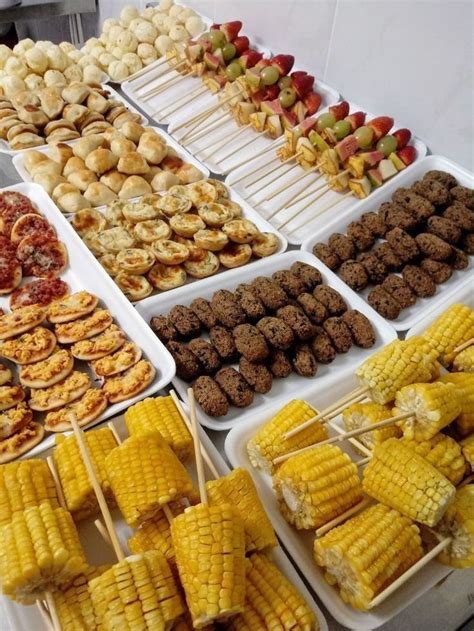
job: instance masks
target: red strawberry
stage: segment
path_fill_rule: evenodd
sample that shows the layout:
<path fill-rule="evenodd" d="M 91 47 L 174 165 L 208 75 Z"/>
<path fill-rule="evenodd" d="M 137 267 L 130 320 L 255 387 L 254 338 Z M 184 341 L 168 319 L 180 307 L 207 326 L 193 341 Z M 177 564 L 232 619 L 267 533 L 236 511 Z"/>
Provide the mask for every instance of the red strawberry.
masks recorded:
<path fill-rule="evenodd" d="M 265 100 L 274 100 L 278 98 L 280 91 L 280 89 L 277 84 L 274 84 L 274 85 L 266 87 L 265 98 Z"/>
<path fill-rule="evenodd" d="M 293 71 L 290 76 L 294 79 L 300 77 L 306 76 L 308 73 L 305 71 Z"/>
<path fill-rule="evenodd" d="M 394 121 L 392 117 L 385 116 L 381 116 L 373 119 L 366 124 L 374 131 L 374 141 L 376 142 L 382 137 L 388 134 L 393 125 Z"/>
<path fill-rule="evenodd" d="M 210 30 L 220 30 L 221 25 L 216 23 L 211 25 Z"/>
<path fill-rule="evenodd" d="M 293 77 L 292 86 L 295 90 L 299 98 L 301 99 L 310 92 L 311 92 L 314 84 L 315 79 L 313 76 L 306 74 L 305 76 L 301 76 Z"/>
<path fill-rule="evenodd" d="M 249 49 L 245 51 L 240 55 L 240 63 L 243 68 L 251 68 L 255 66 L 262 58 L 262 53 Z"/>
<path fill-rule="evenodd" d="M 352 130 L 353 131 L 364 125 L 366 116 L 366 112 L 358 111 L 345 117 L 345 120 L 349 122 L 351 124 Z"/>
<path fill-rule="evenodd" d="M 236 49 L 236 56 L 239 56 L 245 51 L 250 48 L 249 47 L 250 43 L 248 37 L 244 36 L 239 36 L 232 42 Z"/>
<path fill-rule="evenodd" d="M 412 135 L 410 130 L 406 128 L 402 128 L 394 132 L 393 135 L 397 141 L 397 147 L 399 150 L 404 148 L 410 140 Z"/>
<path fill-rule="evenodd" d="M 344 119 L 349 113 L 349 103 L 346 101 L 342 101 L 336 104 L 329 107 L 329 112 L 333 114 L 337 121 Z"/>
<path fill-rule="evenodd" d="M 275 65 L 278 69 L 281 75 L 284 76 L 288 75 L 292 68 L 294 64 L 295 58 L 291 55 L 280 54 L 273 57 L 272 61 L 272 65 Z"/>
<path fill-rule="evenodd" d="M 399 158 L 403 161 L 406 166 L 408 166 L 413 163 L 416 158 L 416 148 L 410 145 L 405 147 L 402 149 L 396 152 Z"/>
<path fill-rule="evenodd" d="M 242 27 L 242 22 L 237 20 L 237 21 L 228 22 L 220 25 L 220 30 L 224 33 L 226 37 L 229 42 L 233 42 L 237 38 L 240 31 Z"/>
<path fill-rule="evenodd" d="M 310 92 L 304 96 L 303 101 L 308 110 L 307 115 L 311 116 L 312 115 L 317 112 L 321 104 L 321 97 L 318 93 L 314 92 Z"/>

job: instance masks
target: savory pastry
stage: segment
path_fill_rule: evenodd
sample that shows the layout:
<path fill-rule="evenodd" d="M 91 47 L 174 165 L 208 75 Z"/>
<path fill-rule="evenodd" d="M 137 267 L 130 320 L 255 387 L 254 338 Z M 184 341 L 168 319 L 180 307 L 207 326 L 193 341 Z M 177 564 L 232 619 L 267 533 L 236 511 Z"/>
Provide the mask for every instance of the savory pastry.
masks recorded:
<path fill-rule="evenodd" d="M 125 335 L 121 329 L 113 323 L 102 333 L 98 336 L 75 343 L 70 350 L 71 354 L 77 359 L 85 361 L 91 361 L 99 359 L 116 351 L 124 344 L 126 340 Z"/>
<path fill-rule="evenodd" d="M 60 324 L 56 324 L 55 331 L 58 341 L 65 344 L 72 344 L 95 336 L 101 333 L 112 324 L 113 319 L 109 311 L 105 309 L 97 309 L 90 315 L 84 318 Z"/>
<path fill-rule="evenodd" d="M 78 154 L 73 148 L 75 154 L 84 159 L 87 168 L 97 174 L 101 175 L 117 166 L 119 158 L 108 149 L 100 147 L 83 156 Z"/>
<path fill-rule="evenodd" d="M 171 217 L 179 213 L 185 213 L 190 210 L 191 206 L 191 201 L 185 197 L 168 194 L 160 198 L 158 205 L 159 208 L 166 216 Z"/>
<path fill-rule="evenodd" d="M 202 229 L 194 233 L 194 241 L 198 247 L 213 252 L 222 250 L 228 243 L 228 237 L 223 231 L 219 230 Z"/>
<path fill-rule="evenodd" d="M 161 263 L 168 265 L 177 265 L 186 261 L 189 257 L 189 251 L 187 247 L 181 244 L 171 240 L 158 240 L 152 244 L 152 250 L 157 260 Z"/>
<path fill-rule="evenodd" d="M 177 213 L 170 218 L 170 226 L 175 233 L 184 237 L 192 237 L 197 232 L 206 228 L 206 226 L 203 220 L 197 215 L 189 213 Z"/>
<path fill-rule="evenodd" d="M 85 316 L 94 311 L 98 303 L 98 297 L 84 290 L 82 290 L 66 297 L 60 300 L 55 301 L 48 309 L 48 320 L 52 323 L 64 323 L 72 321 Z"/>
<path fill-rule="evenodd" d="M 16 290 L 12 294 L 10 298 L 10 308 L 14 310 L 30 305 L 46 306 L 50 304 L 55 300 L 60 299 L 69 294 L 69 287 L 62 279 L 44 279 L 31 282 Z"/>
<path fill-rule="evenodd" d="M 117 263 L 117 259 L 116 254 L 108 253 L 98 257 L 99 262 L 108 274 L 112 277 L 118 276 L 120 269 Z"/>
<path fill-rule="evenodd" d="M 46 359 L 53 351 L 56 345 L 56 336 L 50 331 L 42 327 L 37 327 L 11 340 L 4 341 L 0 343 L 0 355 L 13 362 L 21 365 L 34 363 Z"/>
<path fill-rule="evenodd" d="M 155 369 L 149 361 L 142 359 L 123 374 L 106 380 L 103 390 L 107 398 L 110 403 L 116 403 L 134 397 L 147 388 L 152 382 L 156 373 Z"/>
<path fill-rule="evenodd" d="M 98 181 L 96 174 L 89 169 L 85 168 L 80 170 L 74 171 L 67 177 L 68 182 L 75 186 L 83 193 L 85 193 L 90 185 Z"/>
<path fill-rule="evenodd" d="M 84 193 L 84 197 L 93 207 L 101 206 L 109 203 L 113 201 L 117 196 L 115 192 L 101 182 L 93 182 L 89 185 Z"/>
<path fill-rule="evenodd" d="M 152 188 L 150 184 L 142 177 L 137 175 L 129 175 L 123 184 L 121 189 L 119 193 L 119 198 L 123 200 L 127 200 L 136 197 L 152 193 Z"/>
<path fill-rule="evenodd" d="M 153 287 L 144 275 L 132 274 L 122 271 L 115 277 L 115 281 L 124 294 L 132 301 L 137 301 L 145 298 L 151 294 L 153 290 Z"/>
<path fill-rule="evenodd" d="M 127 204 L 122 208 L 122 212 L 126 219 L 132 223 L 136 223 L 159 218 L 161 214 L 159 210 L 150 204 L 146 204 L 142 201 L 140 202 Z"/>
<path fill-rule="evenodd" d="M 103 174 L 100 178 L 100 182 L 106 186 L 115 193 L 119 194 L 127 178 L 127 176 L 118 172 L 117 170 L 113 169 Z"/>
<path fill-rule="evenodd" d="M 135 248 L 128 248 L 118 253 L 116 259 L 118 267 L 122 270 L 130 274 L 143 274 L 150 270 L 156 260 L 151 251 L 145 249 Z"/>
<path fill-rule="evenodd" d="M 50 411 L 45 418 L 45 429 L 52 432 L 61 432 L 71 430 L 70 417 L 71 413 L 75 414 L 79 426 L 84 426 L 96 419 L 103 413 L 107 406 L 107 399 L 104 393 L 100 389 L 90 388 L 80 399 L 75 401 L 71 404 L 58 410 Z"/>
<path fill-rule="evenodd" d="M 219 195 L 218 194 L 217 188 L 208 182 L 204 181 L 200 181 L 188 185 L 186 188 L 186 196 L 191 200 L 192 204 L 198 208 L 205 204 L 209 204 L 216 201 Z"/>
<path fill-rule="evenodd" d="M 142 353 L 141 349 L 135 344 L 131 342 L 126 342 L 119 350 L 112 354 L 92 362 L 92 366 L 95 373 L 98 377 L 110 377 L 126 371 L 137 363 L 141 359 Z"/>
<path fill-rule="evenodd" d="M 158 240 L 165 240 L 170 238 L 172 234 L 172 231 L 169 225 L 164 220 L 159 219 L 142 221 L 134 225 L 133 230 L 133 234 L 138 240 L 148 244 L 150 244 Z"/>
<path fill-rule="evenodd" d="M 91 382 L 89 377 L 86 373 L 78 371 L 73 371 L 61 382 L 49 387 L 37 389 L 31 389 L 30 396 L 28 403 L 31 409 L 38 411 L 49 411 L 69 404 L 81 397 L 91 386 Z"/>
<path fill-rule="evenodd" d="M 254 240 L 258 233 L 258 229 L 254 223 L 246 219 L 234 219 L 227 222 L 222 228 L 223 231 L 231 241 L 242 244 L 250 243 Z"/>
<path fill-rule="evenodd" d="M 79 210 L 77 213 L 75 213 L 71 222 L 75 230 L 82 236 L 89 234 L 99 234 L 106 228 L 107 222 L 103 214 L 96 210 L 88 208 L 88 209 Z"/>
<path fill-rule="evenodd" d="M 212 228 L 219 228 L 228 222 L 230 222 L 233 218 L 232 212 L 224 206 L 218 203 L 206 203 L 198 207 L 198 214 L 205 223 Z"/>
<path fill-rule="evenodd" d="M 220 264 L 218 257 L 210 251 L 203 251 L 200 256 L 195 256 L 184 262 L 184 268 L 189 275 L 195 278 L 205 278 L 214 274 L 219 270 Z"/>
<path fill-rule="evenodd" d="M 107 250 L 111 252 L 117 253 L 124 249 L 134 247 L 135 243 L 133 238 L 126 229 L 120 226 L 116 226 L 100 233 L 97 238 L 100 244 Z"/>
<path fill-rule="evenodd" d="M 9 314 L 7 314 L 0 316 L 0 340 L 4 340 L 21 334 L 39 325 L 45 320 L 46 316 L 45 310 L 37 306 L 33 305 L 18 309 Z"/>
<path fill-rule="evenodd" d="M 166 291 L 184 285 L 186 281 L 187 277 L 186 271 L 179 265 L 165 265 L 161 263 L 156 263 L 150 270 L 147 275 L 147 278 L 154 287 L 162 291 Z"/>
<path fill-rule="evenodd" d="M 244 265 L 248 263 L 252 256 L 252 250 L 249 244 L 245 244 L 229 243 L 219 252 L 218 257 L 221 264 L 225 267 L 230 269 Z"/>
<path fill-rule="evenodd" d="M 25 393 L 22 386 L 18 385 L 6 386 L 0 386 L 0 411 L 4 411 L 16 406 L 23 401 L 25 397 Z"/>
<path fill-rule="evenodd" d="M 19 379 L 21 384 L 26 387 L 35 388 L 47 388 L 65 379 L 71 372 L 74 366 L 74 360 L 71 354 L 65 349 L 60 349 L 55 352 L 46 359 L 38 362 L 21 367 L 19 373 Z"/>
<path fill-rule="evenodd" d="M 267 232 L 258 232 L 255 236 L 251 244 L 252 250 L 253 255 L 259 258 L 267 257 L 275 253 L 278 249 L 280 245 L 279 238 L 275 233 Z"/>

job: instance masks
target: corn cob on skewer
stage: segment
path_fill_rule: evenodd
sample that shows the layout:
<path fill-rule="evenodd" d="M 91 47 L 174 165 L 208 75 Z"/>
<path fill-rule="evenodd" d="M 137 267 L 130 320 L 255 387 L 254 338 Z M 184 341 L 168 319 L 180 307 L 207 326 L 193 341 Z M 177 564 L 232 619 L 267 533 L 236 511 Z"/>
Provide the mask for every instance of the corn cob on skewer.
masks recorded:
<path fill-rule="evenodd" d="M 342 418 L 346 431 L 351 431 L 363 427 L 368 427 L 373 424 L 383 420 L 389 417 L 391 413 L 391 408 L 387 405 L 383 405 L 371 402 L 353 404 L 344 410 Z M 382 427 L 361 435 L 359 439 L 365 446 L 371 449 L 376 445 L 391 437 L 397 437 L 401 436 L 401 430 L 395 425 L 392 426 Z"/>
<path fill-rule="evenodd" d="M 442 551 L 438 557 L 440 562 L 453 567 L 460 568 L 474 567 L 474 485 L 469 485 L 462 488 L 457 491 L 454 500 L 447 510 L 440 522 L 437 529 L 440 534 L 451 538 L 451 542 L 449 546 Z"/>
<path fill-rule="evenodd" d="M 425 441 L 417 441 L 413 439 L 401 438 L 400 442 L 429 462 L 453 484 L 456 485 L 462 480 L 466 471 L 466 461 L 463 455 L 461 447 L 454 439 L 441 433 L 439 433 Z"/>
<path fill-rule="evenodd" d="M 464 372 L 452 373 L 444 375 L 439 379 L 444 383 L 453 383 L 460 392 L 461 411 L 456 420 L 456 425 L 460 434 L 464 436 L 474 432 L 474 374 Z"/>
<path fill-rule="evenodd" d="M 427 341 L 438 353 L 440 357 L 440 361 L 446 366 L 450 365 L 454 358 L 453 350 L 474 336 L 474 311 L 465 305 L 460 303 L 456 303 L 452 305 L 431 324 L 422 335 Z"/>
<path fill-rule="evenodd" d="M 464 439 L 460 443 L 464 457 L 470 466 L 472 471 L 474 471 L 474 434 L 471 435 Z"/>
<path fill-rule="evenodd" d="M 459 372 L 465 372 L 474 373 L 474 346 L 471 346 L 458 353 L 455 357 L 452 364 L 452 370 Z"/>

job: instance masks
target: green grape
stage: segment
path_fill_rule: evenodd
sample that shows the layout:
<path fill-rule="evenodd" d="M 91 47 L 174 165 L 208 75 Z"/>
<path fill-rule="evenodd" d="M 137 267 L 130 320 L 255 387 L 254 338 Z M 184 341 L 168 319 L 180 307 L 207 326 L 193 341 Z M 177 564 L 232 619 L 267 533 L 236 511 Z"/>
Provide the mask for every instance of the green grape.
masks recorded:
<path fill-rule="evenodd" d="M 235 81 L 242 73 L 243 72 L 241 67 L 238 61 L 233 61 L 227 66 L 226 70 L 226 74 L 229 80 L 231 81 Z"/>
<path fill-rule="evenodd" d="M 225 61 L 229 61 L 233 59 L 234 58 L 236 54 L 236 50 L 235 46 L 231 43 L 226 43 L 222 50 L 223 54 L 223 56 Z"/>
<path fill-rule="evenodd" d="M 283 108 L 289 108 L 295 103 L 296 99 L 296 93 L 292 88 L 287 88 L 283 90 L 282 89 L 279 95 L 279 99 L 280 103 Z"/>
<path fill-rule="evenodd" d="M 323 114 L 318 118 L 318 122 L 317 126 L 319 130 L 322 130 L 329 127 L 330 128 L 334 127 L 336 120 L 335 116 L 331 113 L 328 112 Z"/>
<path fill-rule="evenodd" d="M 227 43 L 226 37 L 225 36 L 223 32 L 218 30 L 212 30 L 209 34 L 207 39 L 212 43 L 214 49 L 221 48 Z"/>
<path fill-rule="evenodd" d="M 280 79 L 278 83 L 278 87 L 282 90 L 291 87 L 292 81 L 291 77 L 287 76 L 285 76 Z"/>
<path fill-rule="evenodd" d="M 391 135 L 386 135 L 380 139 L 377 143 L 376 148 L 379 151 L 383 152 L 386 157 L 387 157 L 396 150 L 398 145 L 397 141 L 395 137 Z"/>
<path fill-rule="evenodd" d="M 366 126 L 361 126 L 354 131 L 354 135 L 357 141 L 360 148 L 368 148 L 372 143 L 374 132 L 370 127 Z"/>
<path fill-rule="evenodd" d="M 345 120 L 340 120 L 335 123 L 333 130 L 338 140 L 341 140 L 345 137 L 351 132 L 352 128 L 351 124 Z"/>
<path fill-rule="evenodd" d="M 276 67 L 270 66 L 262 68 L 261 76 L 263 84 L 267 86 L 275 84 L 279 79 L 280 75 Z"/>

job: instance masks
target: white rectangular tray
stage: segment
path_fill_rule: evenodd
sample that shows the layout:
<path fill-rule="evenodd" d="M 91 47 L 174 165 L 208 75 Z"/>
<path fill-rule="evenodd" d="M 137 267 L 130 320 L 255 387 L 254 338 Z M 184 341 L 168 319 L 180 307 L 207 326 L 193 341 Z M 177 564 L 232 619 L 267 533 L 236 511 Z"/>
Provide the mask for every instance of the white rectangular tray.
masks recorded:
<path fill-rule="evenodd" d="M 30 628 L 39 631 L 48 631 L 35 606 L 23 606 L 15 603 L 6 597 L 0 595 L 0 610 L 2 623 L 1 628 L 6 631 L 25 631 Z M 79 523 L 78 528 L 81 540 L 89 564 L 97 565 L 116 562 L 112 550 L 106 545 L 93 524 L 93 519 L 89 519 Z M 282 572 L 301 594 L 318 619 L 321 631 L 328 631 L 328 624 L 323 614 L 281 547 L 272 550 L 272 560 Z M 205 432 L 200 430 L 200 439 L 215 466 L 221 475 L 226 475 L 230 470 L 221 456 Z M 122 518 L 118 510 L 112 512 L 120 541 L 125 549 L 127 545 L 127 540 L 133 532 Z M 123 416 L 112 419 L 121 439 L 126 438 L 127 434 Z M 194 463 L 190 461 L 186 465 L 193 479 L 197 481 L 197 476 Z M 48 453 L 43 453 L 41 457 L 50 456 L 51 449 Z M 206 469 L 207 477 L 210 474 Z"/>
<path fill-rule="evenodd" d="M 314 256 L 305 252 L 293 251 L 256 262 L 252 267 L 232 270 L 220 277 L 221 282 L 217 285 L 212 277 L 187 287 L 177 288 L 170 297 L 166 293 L 137 304 L 137 309 L 148 324 L 152 316 L 160 314 L 166 315 L 175 304 L 189 305 L 196 297 L 210 299 L 217 289 L 225 289 L 234 290 L 239 283 L 251 282 L 257 275 L 270 276 L 275 271 L 289 268 L 294 261 L 306 262 L 319 269 L 325 283 L 339 291 L 351 308 L 357 309 L 365 314 L 373 324 L 377 337 L 375 345 L 370 349 L 364 349 L 353 346 L 347 354 L 338 354 L 336 359 L 329 365 L 318 365 L 318 373 L 314 378 L 306 379 L 293 373 L 285 379 L 275 379 L 271 390 L 267 395 L 255 394 L 253 405 L 245 409 L 241 409 L 231 406 L 228 414 L 221 419 L 212 418 L 204 413 L 197 405 L 197 416 L 201 424 L 211 429 L 220 431 L 229 429 L 265 410 L 277 400 L 286 400 L 297 390 L 302 395 L 316 388 L 333 388 L 337 382 L 345 380 L 355 382 L 354 369 L 376 350 L 396 338 L 395 330 L 390 326 Z M 176 376 L 173 383 L 184 400 L 189 386 L 186 382 Z"/>
<path fill-rule="evenodd" d="M 270 160 L 271 154 L 267 153 L 258 159 L 233 171 L 226 179 L 226 183 L 232 186 L 277 228 L 304 207 L 312 199 L 312 195 L 289 208 L 284 207 L 298 194 L 303 194 L 324 184 L 325 178 L 316 179 L 320 173 L 309 173 L 303 178 L 270 200 L 264 200 L 286 184 L 291 184 L 295 179 L 303 174 L 303 168 L 297 167 L 289 171 L 291 163 L 281 168 L 281 176 L 262 190 L 255 193 L 266 181 L 270 182 L 279 172 L 270 173 L 247 189 L 245 187 L 245 179 L 240 179 L 247 172 L 254 171 L 259 165 L 263 165 Z M 281 230 L 287 237 L 290 244 L 300 245 L 306 238 L 308 234 L 323 227 L 334 218 L 351 211 L 362 202 L 353 197 L 342 199 L 343 195 L 329 190 L 325 195 L 312 203 Z M 402 173 L 410 172 L 414 167 L 427 153 L 427 148 L 424 142 L 413 136 L 410 142 L 416 149 L 417 155 L 415 162 Z M 390 183 L 399 181 L 400 173 L 369 196 L 370 201 L 383 192 Z M 367 113 L 367 121 L 379 115 L 368 112 L 357 104 L 350 101 L 350 112 L 363 111 Z M 264 174 L 272 165 L 278 166 L 281 162 L 275 154 L 275 161 L 261 169 Z M 321 211 L 339 199 L 342 201 L 327 213 Z M 400 121 L 395 120 L 393 130 L 404 127 Z M 258 173 L 252 174 L 250 180 L 256 179 Z M 280 206 L 282 209 L 269 218 Z M 315 192 L 315 196 L 323 192 Z"/>
<path fill-rule="evenodd" d="M 69 286 L 72 293 L 81 290 L 86 290 L 98 296 L 104 306 L 110 311 L 116 324 L 121 327 L 129 339 L 137 344 L 143 351 L 144 356 L 152 363 L 156 370 L 156 376 L 151 385 L 138 395 L 125 401 L 108 406 L 104 413 L 89 426 L 116 415 L 137 401 L 155 393 L 171 381 L 175 373 L 175 363 L 167 350 L 121 292 L 117 290 L 115 284 L 88 250 L 68 222 L 62 215 L 41 187 L 35 184 L 19 184 L 2 190 L 17 191 L 29 197 L 38 209 L 55 228 L 59 239 L 64 243 L 68 251 L 69 266 L 61 277 Z M 25 455 L 31 457 L 54 445 L 54 434 L 46 433 L 43 441 Z M 1 296 L 0 307 L 9 312 L 9 296 Z M 12 370 L 15 377 L 18 371 Z M 82 366 L 82 362 L 75 363 Z"/>
<path fill-rule="evenodd" d="M 317 226 L 315 230 L 303 243 L 302 249 L 311 253 L 316 242 L 326 242 L 331 234 L 335 232 L 345 232 L 346 228 L 350 222 L 358 219 L 364 212 L 377 211 L 381 204 L 390 199 L 396 189 L 409 186 L 419 179 L 428 171 L 432 169 L 439 169 L 447 171 L 456 177 L 460 184 L 474 188 L 474 177 L 466 169 L 446 158 L 434 155 L 430 155 L 419 161 L 415 162 L 413 166 L 400 174 L 366 199 L 339 213 L 324 225 Z M 438 285 L 436 294 L 430 298 L 418 298 L 415 304 L 407 309 L 404 309 L 396 320 L 389 321 L 394 328 L 399 331 L 405 331 L 413 326 L 416 321 L 438 305 L 445 304 L 450 292 L 458 286 L 467 276 L 472 275 L 474 257 L 469 256 L 470 264 L 468 269 L 455 271 L 449 280 L 445 283 Z M 359 294 L 365 299 L 370 290 L 371 286 Z"/>
<path fill-rule="evenodd" d="M 341 624 L 350 629 L 365 631 L 378 628 L 390 620 L 450 573 L 453 569 L 432 561 L 384 602 L 369 612 L 359 611 L 344 603 L 336 589 L 325 582 L 323 570 L 316 565 L 313 556 L 314 533 L 310 531 L 298 531 L 285 520 L 281 513 L 273 490 L 271 477 L 259 469 L 253 468 L 248 458 L 246 445 L 264 423 L 270 419 L 289 399 L 288 395 L 286 400 L 256 413 L 253 417 L 242 422 L 228 433 L 225 444 L 225 452 L 233 467 L 243 467 L 250 472 L 277 534 L 288 553 L 307 581 L 333 617 Z M 312 405 L 319 409 L 326 407 L 351 389 L 352 385 L 342 376 L 330 389 L 316 384 L 312 391 L 303 395 L 300 391 L 293 393 L 293 397 L 304 398 Z M 356 461 L 362 458 L 345 442 L 339 445 Z M 329 429 L 330 435 L 335 435 L 336 431 Z M 334 420 L 341 426 L 340 417 Z"/>

